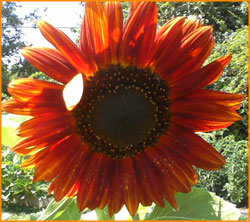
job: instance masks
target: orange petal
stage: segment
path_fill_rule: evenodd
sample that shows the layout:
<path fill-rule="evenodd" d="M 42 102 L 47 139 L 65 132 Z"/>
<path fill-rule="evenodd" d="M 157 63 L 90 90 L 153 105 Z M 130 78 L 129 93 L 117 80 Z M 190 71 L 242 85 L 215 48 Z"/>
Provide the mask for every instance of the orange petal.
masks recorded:
<path fill-rule="evenodd" d="M 166 57 L 169 57 L 171 52 L 171 54 L 175 54 L 176 52 L 174 51 L 179 50 L 180 44 L 180 43 L 185 36 L 202 26 L 200 21 L 196 19 L 187 19 L 184 17 L 178 17 L 172 19 L 163 25 L 159 30 L 156 35 L 156 37 L 154 45 L 154 50 L 152 54 L 151 62 L 151 66 L 155 67 L 163 65 L 166 61 Z"/>
<path fill-rule="evenodd" d="M 55 178 L 58 173 L 61 169 L 65 167 L 65 159 L 72 153 L 76 151 L 76 147 L 78 147 L 80 143 L 77 143 L 77 136 L 69 136 L 59 141 L 55 144 L 50 147 L 47 148 L 48 151 L 45 158 L 40 162 L 36 164 L 36 168 L 37 168 L 36 172 L 34 176 L 34 181 L 39 181 L 44 180 L 48 182 Z M 68 149 L 69 145 L 71 148 L 71 150 Z"/>
<path fill-rule="evenodd" d="M 137 155 L 134 158 L 134 164 L 136 169 L 139 186 L 140 187 L 139 191 L 142 195 L 142 200 L 144 203 L 144 205 L 149 205 L 146 203 L 150 203 L 152 201 L 156 203 L 158 205 L 163 207 L 165 205 L 164 200 L 164 195 L 163 188 L 161 180 L 161 176 L 155 167 L 150 160 L 144 153 L 141 154 Z"/>
<path fill-rule="evenodd" d="M 69 125 L 74 126 L 74 121 L 75 121 L 71 114 L 67 112 L 63 113 L 57 113 L 57 115 L 51 115 L 47 113 L 37 116 L 21 124 L 17 129 L 17 134 L 22 137 L 26 137 L 38 135 L 40 136 L 50 131 L 56 131 L 65 128 L 65 125 Z"/>
<path fill-rule="evenodd" d="M 36 167 L 39 163 L 43 161 L 49 151 L 48 149 L 44 149 L 39 152 L 33 155 L 23 162 L 22 165 L 23 168 L 32 168 Z"/>
<path fill-rule="evenodd" d="M 96 193 L 95 198 L 90 201 L 88 207 L 91 209 L 95 209 L 97 206 L 99 209 L 103 209 L 106 205 L 108 200 L 109 194 L 111 192 L 110 187 L 110 183 L 111 179 L 110 176 L 113 171 L 112 166 L 113 168 L 113 160 L 106 156 L 103 156 L 102 167 L 101 165 L 100 169 L 104 169 L 106 170 L 101 170 L 99 175 L 97 179 L 99 180 L 97 182 L 98 186 L 96 189 Z"/>
<path fill-rule="evenodd" d="M 200 20 L 198 19 L 186 18 L 182 28 L 183 32 L 182 30 L 182 35 L 185 36 L 197 29 L 203 26 L 202 25 L 202 24 Z"/>
<path fill-rule="evenodd" d="M 84 24 L 84 29 L 82 29 L 80 40 L 80 47 L 87 55 L 89 50 L 92 50 L 97 61 L 97 65 L 102 68 L 109 64 L 110 64 L 109 38 L 108 27 L 108 18 L 105 10 L 101 2 L 94 2 L 90 1 L 86 3 L 86 7 L 83 24 Z"/>
<path fill-rule="evenodd" d="M 124 29 L 119 50 L 119 60 L 122 65 L 136 65 L 139 67 L 144 67 L 149 61 L 149 57 L 151 53 L 156 32 L 157 18 L 157 7 L 155 2 L 143 2 L 138 6 L 133 14 L 129 18 Z"/>
<path fill-rule="evenodd" d="M 139 204 L 139 200 L 138 196 L 139 188 L 137 183 L 137 179 L 135 174 L 135 170 L 133 164 L 133 160 L 129 157 L 122 159 L 122 176 L 121 174 L 122 181 L 121 185 L 123 190 L 124 200 L 126 206 L 130 214 L 130 215 L 135 216 L 135 215 L 137 212 Z"/>
<path fill-rule="evenodd" d="M 216 170 L 220 168 L 225 164 L 225 160 L 223 156 L 218 152 L 209 144 L 197 135 L 190 131 L 186 129 L 182 129 L 182 127 L 172 125 L 168 130 L 168 135 L 161 136 L 159 143 L 165 146 L 166 149 L 176 154 L 185 159 L 193 165 L 203 169 L 210 170 Z"/>
<path fill-rule="evenodd" d="M 80 138 L 76 141 L 72 142 L 71 146 L 72 148 L 69 152 L 65 162 L 56 178 L 53 182 L 54 190 L 53 188 L 55 199 L 56 201 L 60 201 L 63 197 L 72 192 L 72 187 L 73 189 L 74 185 L 80 181 L 83 176 L 83 173 L 87 166 L 88 162 L 87 160 L 90 156 L 89 148 L 85 145 L 80 143 Z"/>
<path fill-rule="evenodd" d="M 89 206 L 96 197 L 96 192 L 98 188 L 98 178 L 102 169 L 103 154 L 97 153 L 93 153 L 93 155 L 88 159 L 88 163 L 86 167 L 80 180 L 79 190 L 77 195 L 78 199 L 78 205 L 80 210 L 82 210 Z M 97 204 L 92 207 L 97 208 Z"/>
<path fill-rule="evenodd" d="M 119 212 L 122 207 L 124 204 L 124 197 L 122 188 L 121 184 L 122 184 L 121 172 L 122 168 L 122 161 L 119 159 L 113 161 L 113 172 L 109 172 L 112 177 L 112 179 L 110 181 L 110 193 L 108 201 L 108 207 L 110 216 L 111 216 L 115 213 Z"/>
<path fill-rule="evenodd" d="M 97 68 L 93 60 L 89 60 L 87 56 L 83 54 L 77 46 L 61 31 L 57 29 L 48 23 L 42 20 L 38 20 L 38 26 L 40 30 L 46 39 L 58 49 L 68 61 L 69 62 L 75 67 L 78 73 L 82 73 L 86 76 L 92 75 L 97 69 L 95 68 Z"/>
<path fill-rule="evenodd" d="M 242 118 L 239 114 L 227 107 L 219 104 L 208 102 L 201 100 L 182 99 L 184 100 L 179 100 L 172 103 L 170 108 L 173 115 L 180 116 L 180 117 L 190 119 L 195 119 L 198 123 L 199 121 L 200 120 L 204 120 L 214 122 L 223 122 L 225 123 L 238 121 L 242 119 Z"/>
<path fill-rule="evenodd" d="M 46 105 L 46 103 L 32 102 L 27 102 L 29 103 L 23 102 L 18 102 L 14 99 L 10 99 L 3 104 L 3 109 L 7 112 L 20 115 L 34 116 L 39 115 L 43 113 L 59 113 L 64 112 L 66 111 L 66 107 L 64 110 L 63 106 L 59 106 L 58 104 L 53 104 L 52 101 L 47 103 Z"/>
<path fill-rule="evenodd" d="M 112 63 L 117 64 L 118 62 L 118 49 L 122 33 L 123 25 L 123 19 L 122 8 L 120 2 L 116 2 L 109 1 L 105 2 L 104 7 L 107 13 L 108 25 L 109 41 L 110 45 L 111 61 Z"/>
<path fill-rule="evenodd" d="M 201 89 L 203 90 L 198 90 L 187 96 L 184 98 L 195 100 L 197 99 L 199 101 L 213 102 L 229 107 L 235 106 L 236 105 L 240 105 L 243 100 L 245 100 L 246 96 L 246 95 L 241 94 L 225 93 L 227 92 L 216 91 L 208 89 Z"/>
<path fill-rule="evenodd" d="M 201 67 L 201 66 L 211 51 L 213 47 L 214 42 L 212 34 L 212 28 L 209 26 L 204 26 L 197 29 L 190 33 L 186 36 L 182 36 L 182 39 L 176 42 L 171 46 L 171 50 L 168 51 L 168 53 L 164 53 L 165 56 L 155 65 L 154 69 L 157 74 L 169 81 L 172 81 L 178 77 L 186 73 L 186 70 L 192 71 Z M 164 47 L 164 45 L 156 46 L 156 47 Z M 157 55 L 161 57 L 161 54 Z M 179 36 L 175 36 L 176 38 Z"/>
<path fill-rule="evenodd" d="M 62 92 L 63 86 L 58 84 L 36 79 L 26 78 L 22 78 L 11 81 L 8 86 L 8 91 L 17 101 L 24 102 L 36 102 L 40 104 L 47 103 L 47 104 L 52 103 L 56 105 L 64 104 L 63 103 Z"/>
<path fill-rule="evenodd" d="M 178 192 L 182 192 L 186 193 L 191 191 L 191 185 L 195 185 L 195 180 L 197 183 L 197 178 L 195 178 L 195 171 L 190 171 L 191 165 L 189 164 L 184 160 L 182 163 L 178 157 L 179 156 L 175 156 L 168 152 L 166 149 L 162 148 L 160 144 L 157 145 L 157 146 L 151 149 L 146 150 L 146 152 L 148 156 L 151 160 L 154 165 L 162 174 L 161 179 L 162 177 L 162 181 L 164 184 L 164 189 L 166 185 L 167 186 L 172 188 L 172 193 L 174 193 L 174 190 Z"/>
<path fill-rule="evenodd" d="M 67 83 L 69 81 L 73 78 L 73 76 L 77 74 L 77 70 L 70 64 L 58 50 L 48 48 L 40 47 L 27 47 L 22 49 L 22 53 L 26 60 L 30 63 L 35 67 L 46 74 L 47 75 L 58 81 L 63 83 Z"/>
<path fill-rule="evenodd" d="M 130 14 L 133 14 L 138 6 L 143 2 L 137 1 L 133 1 L 135 2 L 131 2 Z"/>
<path fill-rule="evenodd" d="M 227 66 L 231 59 L 231 54 L 228 55 L 223 57 L 207 65 L 200 69 L 193 72 L 189 72 L 184 75 L 181 76 L 173 81 L 169 81 L 169 84 L 171 88 L 170 93 L 170 97 L 171 99 L 175 99 L 186 95 L 196 90 L 203 88 L 208 85 L 213 83 L 214 82 L 220 77 L 222 73 L 224 68 Z M 192 81 L 189 81 L 191 77 Z"/>
<path fill-rule="evenodd" d="M 180 43 L 181 39 L 183 38 L 182 34 L 182 30 L 183 24 L 185 20 L 185 17 L 178 17 L 171 20 L 160 28 L 156 35 L 156 39 L 154 45 L 154 49 L 152 53 L 151 64 L 154 67 L 161 66 L 160 64 L 164 61 L 166 56 L 170 56 L 169 55 L 168 53 L 172 51 L 174 46 L 179 46 L 176 44 Z"/>
<path fill-rule="evenodd" d="M 172 122 L 180 125 L 186 128 L 188 128 L 196 132 L 207 132 L 211 131 L 218 130 L 228 127 L 234 123 L 235 122 L 216 122 L 212 121 L 204 120 L 201 119 L 197 121 L 197 119 L 193 118 L 186 118 L 185 116 L 183 117 L 180 115 L 174 115 L 176 116 L 172 116 L 171 120 Z"/>

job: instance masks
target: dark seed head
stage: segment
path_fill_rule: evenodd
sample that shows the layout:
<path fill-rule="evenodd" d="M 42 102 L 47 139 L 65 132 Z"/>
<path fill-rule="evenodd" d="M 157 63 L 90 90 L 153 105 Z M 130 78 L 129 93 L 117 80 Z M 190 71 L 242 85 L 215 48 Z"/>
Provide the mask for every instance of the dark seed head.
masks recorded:
<path fill-rule="evenodd" d="M 150 69 L 142 69 L 135 67 L 123 67 L 119 65 L 112 65 L 104 70 L 100 70 L 92 77 L 86 81 L 83 95 L 81 100 L 77 107 L 73 110 L 74 115 L 77 121 L 77 131 L 82 137 L 85 142 L 89 145 L 93 152 L 102 152 L 114 159 L 129 156 L 133 156 L 148 147 L 153 146 L 158 140 L 160 136 L 167 131 L 170 115 L 169 111 L 168 87 L 165 82 L 156 75 L 151 73 Z"/>

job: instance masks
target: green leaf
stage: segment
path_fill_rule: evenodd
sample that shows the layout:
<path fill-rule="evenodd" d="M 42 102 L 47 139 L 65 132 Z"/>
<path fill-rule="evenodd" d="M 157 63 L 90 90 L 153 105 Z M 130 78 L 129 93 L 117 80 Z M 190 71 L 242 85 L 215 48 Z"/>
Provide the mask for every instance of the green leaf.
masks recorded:
<path fill-rule="evenodd" d="M 14 143 L 19 137 L 16 134 L 16 128 L 23 122 L 30 118 L 31 117 L 18 115 L 9 114 L 7 115 L 2 115 L 2 144 L 6 146 L 11 147 Z"/>
<path fill-rule="evenodd" d="M 18 137 L 15 132 L 16 130 L 15 128 L 11 127 L 2 127 L 2 144 L 6 146 L 11 147 L 18 138 Z"/>
<path fill-rule="evenodd" d="M 112 221 L 115 219 L 114 216 L 110 217 L 109 214 L 108 207 L 107 205 L 103 208 L 105 209 L 100 210 L 102 209 L 96 208 L 95 211 L 97 216 L 97 220 L 101 220 Z"/>
<path fill-rule="evenodd" d="M 239 220 L 243 221 L 241 220 L 245 221 L 248 221 L 248 218 L 244 216 L 241 215 L 239 219 Z"/>
<path fill-rule="evenodd" d="M 240 214 L 239 210 L 235 206 L 235 205 L 228 202 L 217 196 L 213 193 L 207 191 L 201 188 L 193 188 L 191 193 L 186 194 L 180 193 L 176 194 L 176 198 L 178 205 L 178 210 L 176 211 L 171 207 L 169 203 L 166 203 L 166 207 L 164 208 L 156 206 L 151 213 L 147 213 L 145 216 L 145 220 L 237 220 L 240 218 Z"/>
<path fill-rule="evenodd" d="M 40 220 L 80 220 L 80 219 L 82 212 L 79 211 L 76 198 L 65 198 L 58 202 L 57 202 L 54 200 L 51 201 L 45 210 L 45 212 L 37 219 Z"/>

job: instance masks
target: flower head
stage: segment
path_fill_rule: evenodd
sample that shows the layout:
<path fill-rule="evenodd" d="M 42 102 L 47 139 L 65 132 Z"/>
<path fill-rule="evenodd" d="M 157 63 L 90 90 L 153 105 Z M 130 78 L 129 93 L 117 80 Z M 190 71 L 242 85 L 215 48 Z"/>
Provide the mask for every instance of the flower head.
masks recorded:
<path fill-rule="evenodd" d="M 27 78 L 14 80 L 9 84 L 8 91 L 14 97 L 4 104 L 4 109 L 9 112 L 22 115 L 29 115 L 34 117 L 19 126 L 18 135 L 22 138 L 11 149 L 17 153 L 32 156 L 23 163 L 23 167 L 36 169 L 34 181 L 52 181 L 49 189 L 58 201 L 65 197 L 77 196 L 79 208 L 103 208 L 108 204 L 110 215 L 117 213 L 125 203 L 131 215 L 136 215 L 139 203 L 148 207 L 153 202 L 163 207 L 165 198 L 175 209 L 177 204 L 174 196 L 176 192 L 189 192 L 198 179 L 193 166 L 209 170 L 216 170 L 225 164 L 225 159 L 210 145 L 198 136 L 195 132 L 205 132 L 224 128 L 241 119 L 241 117 L 236 111 L 246 96 L 204 89 L 219 78 L 223 70 L 230 61 L 231 55 L 224 56 L 205 66 L 202 65 L 213 49 L 214 43 L 211 26 L 203 26 L 199 20 L 179 17 L 170 20 L 157 31 L 157 7 L 155 2 L 143 2 L 131 3 L 131 13 L 124 27 L 121 5 L 117 2 L 87 2 L 80 38 L 79 46 L 75 45 L 65 34 L 45 21 L 39 21 L 38 25 L 45 38 L 54 45 L 55 49 L 39 47 L 27 47 L 22 50 L 24 57 L 34 66 L 61 84 Z"/>

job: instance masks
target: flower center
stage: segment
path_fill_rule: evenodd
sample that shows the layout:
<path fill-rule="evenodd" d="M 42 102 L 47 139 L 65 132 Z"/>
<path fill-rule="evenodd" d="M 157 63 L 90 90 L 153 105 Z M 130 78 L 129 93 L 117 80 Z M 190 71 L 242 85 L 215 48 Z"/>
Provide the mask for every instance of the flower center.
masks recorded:
<path fill-rule="evenodd" d="M 102 152 L 114 159 L 122 157 L 131 156 L 143 151 L 147 147 L 153 146 L 161 135 L 165 133 L 169 124 L 170 115 L 169 108 L 170 102 L 168 98 L 168 85 L 156 75 L 151 73 L 150 69 L 143 69 L 135 67 L 123 67 L 119 65 L 112 65 L 104 70 L 100 70 L 92 77 L 85 82 L 85 87 L 81 101 L 73 111 L 75 117 L 77 121 L 77 131 L 94 152 Z"/>

